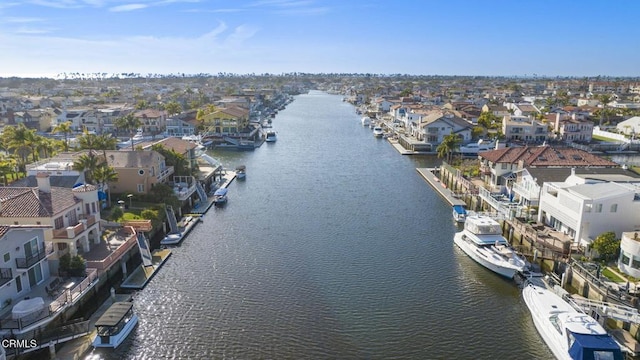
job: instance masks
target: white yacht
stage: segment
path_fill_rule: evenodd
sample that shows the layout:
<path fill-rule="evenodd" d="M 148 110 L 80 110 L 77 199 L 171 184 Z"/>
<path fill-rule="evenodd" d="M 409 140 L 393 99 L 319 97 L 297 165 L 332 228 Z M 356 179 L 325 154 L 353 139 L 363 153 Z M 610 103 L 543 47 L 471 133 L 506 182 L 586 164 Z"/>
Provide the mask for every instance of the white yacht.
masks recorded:
<path fill-rule="evenodd" d="M 477 155 L 479 152 L 493 150 L 496 148 L 496 141 L 486 142 L 481 139 L 476 143 L 470 143 L 466 145 L 460 146 L 458 152 L 464 155 Z"/>
<path fill-rule="evenodd" d="M 516 253 L 509 245 L 507 240 L 502 235 L 501 225 L 495 220 L 490 217 L 482 215 L 472 215 L 466 217 L 463 231 L 457 232 L 454 236 L 454 242 L 461 250 L 478 263 L 502 276 L 509 278 L 513 278 L 516 273 L 525 271 L 527 267 L 525 260 L 516 254 Z"/>
<path fill-rule="evenodd" d="M 364 126 L 368 127 L 371 123 L 371 119 L 369 117 L 365 116 L 361 118 L 361 124 Z"/>
<path fill-rule="evenodd" d="M 126 338 L 131 332 L 138 322 L 138 317 L 133 311 L 133 302 L 115 302 L 107 310 L 95 323 L 97 334 L 93 342 L 93 347 L 98 347 L 117 348 Z"/>
<path fill-rule="evenodd" d="M 375 126 L 373 129 L 373 135 L 378 138 L 383 137 L 384 133 L 382 127 L 378 126 Z"/>
<path fill-rule="evenodd" d="M 535 326 L 540 335 L 557 359 L 570 359 L 579 360 L 594 359 L 623 360 L 623 355 L 619 345 L 615 341 L 597 321 L 549 289 L 535 285 L 528 282 L 523 289 L 523 298 L 530 312 Z"/>

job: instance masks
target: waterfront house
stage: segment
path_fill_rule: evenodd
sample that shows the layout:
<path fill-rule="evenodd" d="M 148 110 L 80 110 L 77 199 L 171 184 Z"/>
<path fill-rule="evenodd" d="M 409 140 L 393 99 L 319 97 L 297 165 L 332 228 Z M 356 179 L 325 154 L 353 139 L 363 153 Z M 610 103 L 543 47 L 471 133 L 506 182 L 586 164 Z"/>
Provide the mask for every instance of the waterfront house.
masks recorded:
<path fill-rule="evenodd" d="M 620 122 L 616 125 L 616 129 L 620 132 L 626 135 L 634 135 L 640 134 L 640 116 L 635 116 Z"/>
<path fill-rule="evenodd" d="M 594 123 L 579 114 L 573 113 L 570 115 L 565 115 L 558 113 L 554 114 L 550 114 L 553 116 L 553 130 L 557 138 L 566 141 L 573 142 L 577 141 L 584 142 L 590 142 L 593 135 Z"/>
<path fill-rule="evenodd" d="M 528 116 L 523 116 L 509 115 L 503 117 L 502 126 L 502 131 L 507 141 L 519 141 L 541 143 L 548 139 L 548 126 L 545 124 Z"/>
<path fill-rule="evenodd" d="M 471 133 L 472 125 L 467 121 L 454 115 L 450 112 L 434 111 L 420 118 L 419 122 L 412 122 L 410 125 L 411 134 L 418 140 L 430 144 L 433 150 L 442 142 L 444 137 L 452 133 L 457 134 L 462 139 L 463 143 L 467 143 L 471 141 Z"/>
<path fill-rule="evenodd" d="M 618 267 L 622 272 L 635 278 L 640 278 L 640 231 L 634 231 L 630 232 L 624 232 L 621 234 L 620 253 L 618 260 Z"/>
<path fill-rule="evenodd" d="M 161 133 L 165 131 L 166 125 L 166 112 L 164 111 L 153 109 L 147 109 L 143 110 L 138 110 L 133 113 L 134 117 L 138 119 L 141 124 L 140 128 L 142 128 L 144 133 L 156 135 Z"/>
<path fill-rule="evenodd" d="M 587 249 L 593 242 L 597 236 L 609 231 L 615 232 L 618 238 L 627 229 L 640 229 L 640 219 L 637 215 L 640 210 L 640 182 L 631 181 L 627 182 L 597 181 L 571 175 L 563 182 L 548 182 L 543 185 L 540 198 L 538 221 L 546 224 L 572 238 L 574 244 Z"/>
<path fill-rule="evenodd" d="M 160 183 L 167 183 L 172 176 L 174 172 L 173 166 L 167 166 L 163 155 L 153 150 L 140 151 L 122 150 L 117 151 L 111 150 L 106 152 L 107 164 L 112 167 L 118 174 L 118 180 L 110 185 L 112 192 L 124 194 L 147 194 L 154 185 Z"/>
<path fill-rule="evenodd" d="M 194 111 L 193 119 L 193 123 L 187 120 L 187 117 L 178 115 L 174 116 L 170 118 L 166 119 L 166 125 L 165 132 L 166 136 L 173 137 L 178 137 L 191 136 L 196 134 L 195 117 L 195 113 Z"/>
<path fill-rule="evenodd" d="M 12 303 L 16 303 L 18 298 L 30 292 L 32 288 L 49 280 L 50 275 L 49 266 L 46 255 L 45 230 L 50 227 L 46 225 L 0 225 L 0 256 L 2 256 L 0 264 L 0 307 L 4 308 Z"/>
<path fill-rule="evenodd" d="M 249 124 L 249 111 L 246 109 L 238 107 L 231 107 L 227 108 L 219 108 L 215 111 L 206 115 L 202 119 L 202 123 L 207 132 L 224 135 L 236 134 L 246 130 Z"/>
<path fill-rule="evenodd" d="M 100 223 L 100 211 L 97 188 L 92 185 L 79 185 L 72 188 L 55 187 L 51 186 L 49 174 L 43 172 L 36 175 L 37 187 L 0 187 L 0 224 L 7 225 L 27 225 L 36 226 L 45 225 L 51 228 L 45 232 L 45 241 L 52 243 L 52 253 L 44 254 L 44 247 L 37 256 L 51 256 L 53 271 L 57 271 L 57 259 L 68 252 L 71 256 L 90 251 L 92 244 L 99 243 L 101 234 Z"/>
<path fill-rule="evenodd" d="M 513 179 L 518 171 L 528 168 L 612 168 L 620 167 L 616 163 L 602 158 L 582 150 L 571 148 L 553 147 L 545 145 L 546 146 L 535 146 L 513 147 L 506 148 L 481 152 L 478 155 L 480 162 L 480 171 L 485 183 L 494 188 L 507 185 L 509 179 Z"/>

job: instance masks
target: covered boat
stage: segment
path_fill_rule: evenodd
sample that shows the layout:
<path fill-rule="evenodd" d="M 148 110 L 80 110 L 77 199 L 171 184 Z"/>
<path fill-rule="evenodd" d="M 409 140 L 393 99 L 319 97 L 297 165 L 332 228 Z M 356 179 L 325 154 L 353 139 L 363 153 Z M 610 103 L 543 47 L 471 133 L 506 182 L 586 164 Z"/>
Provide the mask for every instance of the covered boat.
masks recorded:
<path fill-rule="evenodd" d="M 98 347 L 117 348 L 126 338 L 131 332 L 139 320 L 137 316 L 133 311 L 133 302 L 115 302 L 95 323 L 97 331 L 96 337 L 93 341 L 93 346 Z"/>
<path fill-rule="evenodd" d="M 218 205 L 222 205 L 226 203 L 227 201 L 227 195 L 228 189 L 223 187 L 218 189 L 214 192 L 214 198 L 213 200 L 214 204 Z"/>
<path fill-rule="evenodd" d="M 464 205 L 454 205 L 453 208 L 453 217 L 455 221 L 460 222 L 464 222 L 466 218 L 467 214 L 467 213 L 466 209 Z"/>

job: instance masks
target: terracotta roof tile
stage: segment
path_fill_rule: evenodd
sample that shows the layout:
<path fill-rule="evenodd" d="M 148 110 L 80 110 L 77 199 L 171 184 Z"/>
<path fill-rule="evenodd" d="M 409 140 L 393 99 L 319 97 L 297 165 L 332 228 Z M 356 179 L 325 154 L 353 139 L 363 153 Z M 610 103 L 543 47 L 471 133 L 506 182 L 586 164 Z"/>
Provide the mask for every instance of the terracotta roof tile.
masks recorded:
<path fill-rule="evenodd" d="M 479 153 L 480 157 L 494 163 L 517 163 L 522 161 L 524 167 L 615 167 L 620 166 L 616 163 L 581 150 L 572 148 L 556 148 L 549 146 L 532 147 L 526 146 L 524 147 L 514 147 L 488 151 Z"/>
<path fill-rule="evenodd" d="M 0 187 L 0 217 L 51 217 L 81 201 L 73 195 L 72 189 L 64 188 L 52 187 L 50 193 L 41 192 L 36 188 Z"/>

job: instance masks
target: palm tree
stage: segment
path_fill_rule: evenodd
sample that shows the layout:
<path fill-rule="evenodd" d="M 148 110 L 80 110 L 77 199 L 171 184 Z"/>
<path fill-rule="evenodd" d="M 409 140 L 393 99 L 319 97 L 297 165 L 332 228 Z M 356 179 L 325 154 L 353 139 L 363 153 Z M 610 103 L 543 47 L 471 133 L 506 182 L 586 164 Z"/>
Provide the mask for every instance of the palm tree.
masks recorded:
<path fill-rule="evenodd" d="M 26 165 L 29 154 L 33 151 L 32 147 L 35 136 L 35 129 L 29 129 L 23 124 L 16 126 L 11 126 L 5 127 L 2 135 L 4 146 L 11 152 L 18 157 L 19 161 L 18 164 L 20 171 L 26 172 Z"/>
<path fill-rule="evenodd" d="M 601 128 L 603 124 L 603 120 L 605 116 L 607 117 L 607 121 L 608 123 L 609 115 L 608 109 L 607 107 L 609 103 L 612 99 L 612 96 L 609 94 L 602 94 L 598 96 L 598 100 L 603 104 L 603 108 L 601 112 L 600 113 L 599 125 Z"/>
<path fill-rule="evenodd" d="M 457 135 L 452 132 L 448 135 L 444 136 L 443 140 L 439 146 L 436 149 L 439 158 L 443 158 L 446 157 L 448 162 L 449 162 L 451 158 L 451 154 L 458 148 L 461 143 L 461 138 Z"/>
<path fill-rule="evenodd" d="M 85 173 L 85 179 L 87 183 L 92 183 L 96 169 L 101 166 L 102 160 L 97 157 L 92 155 L 90 150 L 89 154 L 83 154 L 79 156 L 73 164 L 73 169 Z"/>
<path fill-rule="evenodd" d="M 102 134 L 97 136 L 96 140 L 94 145 L 96 150 L 102 150 L 105 161 L 107 160 L 106 154 L 106 150 L 116 150 L 118 141 L 117 138 L 112 137 L 111 134 Z"/>
<path fill-rule="evenodd" d="M 68 151 L 68 134 L 72 133 L 71 125 L 72 125 L 71 121 L 67 121 L 59 124 L 54 127 L 52 131 L 54 133 L 63 133 L 65 137 L 64 136 L 65 144 L 65 152 Z"/>
<path fill-rule="evenodd" d="M 0 177 L 1 175 L 4 181 L 4 186 L 8 186 L 8 180 L 7 175 L 15 173 L 16 163 L 15 159 L 10 158 L 5 155 L 0 155 Z"/>
<path fill-rule="evenodd" d="M 93 175 L 96 182 L 102 185 L 107 185 L 108 202 L 108 206 L 111 207 L 111 201 L 110 188 L 109 184 L 118 181 L 118 174 L 114 168 L 105 164 L 101 165 L 95 170 Z"/>
<path fill-rule="evenodd" d="M 182 107 L 179 102 L 173 101 L 171 101 L 164 105 L 164 110 L 167 111 L 168 115 L 171 116 L 179 113 L 182 111 Z"/>
<path fill-rule="evenodd" d="M 117 128 L 129 132 L 132 151 L 135 150 L 133 141 L 134 131 L 138 129 L 142 124 L 140 120 L 133 115 L 133 113 L 129 113 L 128 115 L 116 119 L 115 124 Z"/>

